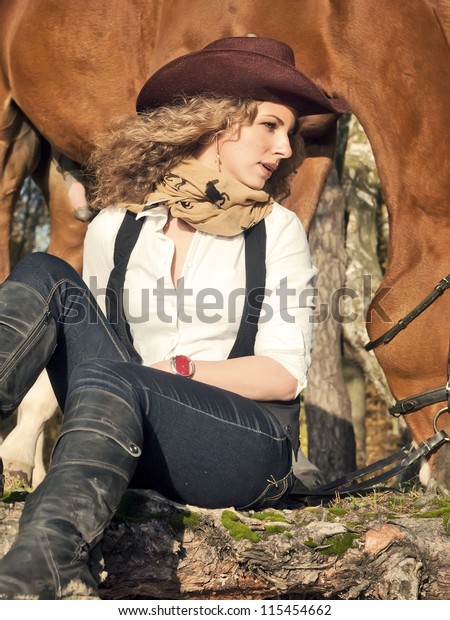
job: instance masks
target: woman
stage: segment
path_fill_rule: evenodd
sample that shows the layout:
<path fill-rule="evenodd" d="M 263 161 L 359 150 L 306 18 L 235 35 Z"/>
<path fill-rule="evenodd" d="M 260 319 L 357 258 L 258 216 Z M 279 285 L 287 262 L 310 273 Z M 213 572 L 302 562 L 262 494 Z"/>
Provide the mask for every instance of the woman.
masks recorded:
<path fill-rule="evenodd" d="M 97 597 L 96 582 L 88 567 L 89 552 L 101 538 L 128 486 L 152 488 L 176 500 L 209 507 L 263 508 L 278 503 L 292 487 L 292 452 L 296 438 L 289 439 L 288 419 L 292 408 L 298 416 L 298 393 L 305 387 L 310 348 L 309 295 L 317 270 L 311 265 L 305 234 L 296 216 L 273 200 L 287 195 L 289 178 L 303 158 L 296 119 L 302 115 L 344 111 L 343 102 L 330 100 L 294 67 L 292 50 L 280 42 L 262 38 L 238 37 L 218 40 L 199 52 L 176 59 L 148 78 L 137 99 L 138 116 L 113 131 L 93 157 L 96 189 L 94 205 L 101 210 L 88 229 L 85 248 L 84 282 L 63 260 L 37 253 L 22 260 L 0 290 L 0 402 L 3 415 L 12 412 L 39 372 L 46 366 L 64 416 L 47 477 L 26 501 L 17 541 L 0 563 L 0 595 L 5 598 L 30 597 L 46 598 Z"/>

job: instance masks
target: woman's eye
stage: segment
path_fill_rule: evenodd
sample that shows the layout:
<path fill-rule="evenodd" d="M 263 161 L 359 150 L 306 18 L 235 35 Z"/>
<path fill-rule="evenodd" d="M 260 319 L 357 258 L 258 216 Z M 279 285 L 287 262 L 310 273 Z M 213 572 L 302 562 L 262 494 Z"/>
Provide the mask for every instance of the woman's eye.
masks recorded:
<path fill-rule="evenodd" d="M 273 130 L 277 129 L 276 128 L 276 124 L 275 122 L 271 122 L 267 121 L 268 122 L 264 122 L 264 125 L 270 129 Z"/>

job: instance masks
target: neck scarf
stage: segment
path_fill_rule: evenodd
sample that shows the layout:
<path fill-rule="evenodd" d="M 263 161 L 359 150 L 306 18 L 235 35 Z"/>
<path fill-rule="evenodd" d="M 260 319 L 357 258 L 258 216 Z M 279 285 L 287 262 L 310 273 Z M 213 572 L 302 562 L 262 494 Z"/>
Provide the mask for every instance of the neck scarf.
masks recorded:
<path fill-rule="evenodd" d="M 193 158 L 189 158 L 173 168 L 158 185 L 155 191 L 146 196 L 144 205 L 130 204 L 120 205 L 137 214 L 153 207 L 155 201 L 169 209 L 172 217 L 179 217 L 196 229 L 212 234 L 227 236 L 234 236 L 255 225 L 271 212 L 274 202 L 265 191 L 252 189 L 232 178 L 205 167 Z"/>

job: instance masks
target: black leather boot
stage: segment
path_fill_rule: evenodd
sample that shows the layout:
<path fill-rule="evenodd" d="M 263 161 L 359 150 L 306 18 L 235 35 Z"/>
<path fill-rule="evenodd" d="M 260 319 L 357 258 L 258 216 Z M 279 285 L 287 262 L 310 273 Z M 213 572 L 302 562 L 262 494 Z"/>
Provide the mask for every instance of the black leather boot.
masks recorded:
<path fill-rule="evenodd" d="M 56 346 L 56 326 L 45 301 L 32 287 L 8 279 L 0 287 L 0 419 L 6 418 L 15 410 L 30 387 L 35 381 L 40 373 L 44 369 Z"/>
<path fill-rule="evenodd" d="M 95 387 L 87 387 L 74 392 L 69 396 L 60 435 L 55 446 L 49 470 L 43 482 L 27 498 L 20 522 L 18 538 L 10 550 L 0 562 L 0 599 L 98 599 L 97 582 L 89 568 L 89 554 L 103 536 L 104 531 L 113 516 L 134 472 L 141 452 L 142 440 L 141 420 L 129 404 L 119 396 Z"/>

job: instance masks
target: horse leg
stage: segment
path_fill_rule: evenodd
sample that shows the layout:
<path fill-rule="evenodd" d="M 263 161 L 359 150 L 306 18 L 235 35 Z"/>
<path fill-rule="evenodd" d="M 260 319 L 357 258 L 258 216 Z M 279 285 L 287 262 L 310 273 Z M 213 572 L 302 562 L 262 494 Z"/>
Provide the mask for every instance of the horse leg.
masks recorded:
<path fill-rule="evenodd" d="M 294 178 L 289 196 L 285 201 L 285 206 L 296 213 L 308 233 L 329 174 L 331 170 L 336 147 L 337 121 L 336 114 L 324 115 L 303 117 L 300 121 L 300 132 L 305 144 L 306 157 Z"/>
<path fill-rule="evenodd" d="M 51 234 L 48 252 L 61 258 L 69 263 L 81 274 L 82 262 L 83 244 L 88 222 L 77 219 L 77 213 L 80 209 L 78 201 L 75 206 L 69 195 L 68 186 L 65 179 L 72 175 L 62 168 L 59 161 L 52 157 L 49 145 L 45 144 L 45 157 L 41 157 L 40 163 L 33 173 L 32 177 L 42 192 L 50 213 L 50 228 Z M 69 189 L 75 199 L 79 200 L 82 188 L 81 184 L 70 179 Z"/>
<path fill-rule="evenodd" d="M 17 425 L 7 436 L 0 446 L 0 458 L 3 463 L 5 478 L 5 488 L 13 489 L 24 486 L 30 486 L 32 478 L 34 487 L 40 482 L 45 474 L 42 457 L 42 440 L 39 439 L 43 432 L 45 423 L 53 416 L 57 408 L 57 403 L 46 372 L 42 372 L 33 386 L 23 399 L 18 409 Z M 33 471 L 35 463 L 36 448 L 39 441 L 41 448 L 37 460 L 43 464 L 34 476 Z"/>
<path fill-rule="evenodd" d="M 32 481 L 32 487 L 36 488 L 44 478 L 46 474 L 46 470 L 44 460 L 44 455 L 45 441 L 44 432 L 41 432 L 36 443 L 35 457 L 31 481 Z"/>
<path fill-rule="evenodd" d="M 92 220 L 94 215 L 89 206 L 86 195 L 84 183 L 83 173 L 79 165 L 72 160 L 66 157 L 54 148 L 52 148 L 52 159 L 56 166 L 56 170 L 62 174 L 67 190 L 70 201 L 74 210 L 74 217 L 78 220 L 84 222 L 88 222 Z"/>
<path fill-rule="evenodd" d="M 12 99 L 0 80 L 0 223 L 0 282 L 8 276 L 10 269 L 10 249 L 9 245 L 14 205 L 17 201 L 25 178 L 30 175 L 37 163 L 40 155 L 40 137 Z"/>

